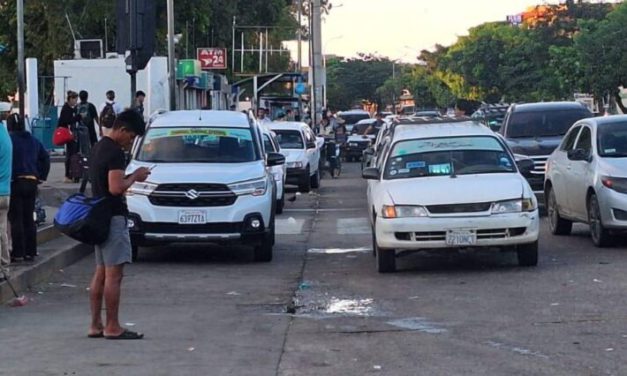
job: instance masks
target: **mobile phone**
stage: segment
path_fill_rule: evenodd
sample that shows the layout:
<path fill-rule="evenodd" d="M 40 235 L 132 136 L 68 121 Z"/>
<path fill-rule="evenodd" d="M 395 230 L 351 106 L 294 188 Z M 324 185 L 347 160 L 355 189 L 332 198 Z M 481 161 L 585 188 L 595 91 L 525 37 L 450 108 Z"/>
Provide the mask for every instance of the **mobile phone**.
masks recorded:
<path fill-rule="evenodd" d="M 153 165 L 148 166 L 148 169 L 152 171 L 157 165 L 155 164 L 151 164 Z"/>

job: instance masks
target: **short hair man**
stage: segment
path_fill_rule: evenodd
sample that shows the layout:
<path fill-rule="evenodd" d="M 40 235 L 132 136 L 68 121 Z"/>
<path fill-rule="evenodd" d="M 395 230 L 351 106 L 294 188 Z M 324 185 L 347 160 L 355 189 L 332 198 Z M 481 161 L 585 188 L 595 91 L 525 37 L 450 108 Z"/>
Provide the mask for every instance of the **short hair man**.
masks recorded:
<path fill-rule="evenodd" d="M 133 183 L 145 181 L 150 174 L 150 170 L 142 166 L 129 175 L 125 175 L 126 162 L 124 150 L 130 149 L 136 136 L 144 135 L 145 122 L 136 111 L 131 109 L 121 112 L 116 118 L 110 133 L 101 139 L 92 150 L 89 172 L 93 196 L 98 197 L 107 197 L 111 206 L 112 214 L 109 237 L 105 242 L 95 247 L 96 261 L 96 270 L 91 282 L 90 293 L 91 323 L 88 333 L 89 338 L 126 339 L 142 339 L 143 334 L 127 330 L 120 325 L 118 315 L 121 286 L 124 265 L 132 262 L 132 251 L 127 224 L 128 209 L 124 199 L 125 192 Z M 103 325 L 101 314 L 103 298 L 106 308 L 106 321 Z"/>
<path fill-rule="evenodd" d="M 106 92 L 106 99 L 104 103 L 100 106 L 98 110 L 99 118 L 98 122 L 100 127 L 100 130 L 103 135 L 107 135 L 111 130 L 116 116 L 123 111 L 122 106 L 118 104 L 115 100 L 115 93 L 112 89 Z"/>
<path fill-rule="evenodd" d="M 144 92 L 140 90 L 136 92 L 135 97 L 135 101 L 134 106 L 135 110 L 139 113 L 142 118 L 145 119 L 144 112 L 144 103 L 146 96 L 145 92 Z"/>

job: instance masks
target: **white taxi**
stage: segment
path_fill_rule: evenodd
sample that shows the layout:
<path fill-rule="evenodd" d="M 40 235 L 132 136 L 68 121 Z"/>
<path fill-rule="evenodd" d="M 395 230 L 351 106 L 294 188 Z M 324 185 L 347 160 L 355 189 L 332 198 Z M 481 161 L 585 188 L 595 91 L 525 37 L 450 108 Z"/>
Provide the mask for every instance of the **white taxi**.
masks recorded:
<path fill-rule="evenodd" d="M 429 249 L 454 249 L 474 247 L 503 248 L 517 251 L 519 265 L 524 266 L 536 266 L 538 258 L 539 217 L 536 198 L 521 172 L 533 168 L 533 162 L 529 160 L 520 161 L 517 167 L 511 152 L 501 138 L 489 129 L 474 122 L 451 122 L 450 123 L 424 124 L 418 127 L 400 125 L 396 127 L 392 140 L 384 146 L 375 166 L 362 170 L 363 177 L 368 180 L 368 202 L 373 234 L 373 245 L 379 272 L 393 272 L 396 268 L 396 256 L 406 251 L 417 251 Z"/>

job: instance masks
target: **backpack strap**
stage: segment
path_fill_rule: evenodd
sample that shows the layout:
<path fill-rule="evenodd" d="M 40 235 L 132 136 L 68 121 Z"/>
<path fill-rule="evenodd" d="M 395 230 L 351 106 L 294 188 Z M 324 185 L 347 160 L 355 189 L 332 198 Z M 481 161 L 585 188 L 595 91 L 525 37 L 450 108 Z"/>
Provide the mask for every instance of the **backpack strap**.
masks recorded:
<path fill-rule="evenodd" d="M 87 171 L 83 171 L 83 176 L 81 180 L 81 184 L 79 189 L 79 193 L 83 194 L 85 193 L 87 184 L 89 179 L 88 180 L 88 175 Z"/>

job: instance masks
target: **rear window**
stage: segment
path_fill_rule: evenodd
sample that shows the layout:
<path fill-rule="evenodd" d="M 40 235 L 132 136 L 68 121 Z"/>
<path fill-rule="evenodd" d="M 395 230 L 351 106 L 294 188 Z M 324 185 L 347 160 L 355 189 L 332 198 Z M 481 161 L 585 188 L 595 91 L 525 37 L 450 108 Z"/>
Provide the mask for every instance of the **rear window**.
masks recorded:
<path fill-rule="evenodd" d="M 304 149 L 304 144 L 301 132 L 296 130 L 276 130 L 275 128 L 274 132 L 276 133 L 279 144 L 282 149 Z"/>
<path fill-rule="evenodd" d="M 370 119 L 370 116 L 367 114 L 342 114 L 338 116 L 345 121 L 347 125 L 355 124 L 362 120 L 366 119 Z"/>
<path fill-rule="evenodd" d="M 572 125 L 577 121 L 592 116 L 591 113 L 585 110 L 546 110 L 542 111 L 520 112 L 511 112 L 511 118 L 507 126 L 506 137 L 511 138 L 527 138 L 540 137 L 561 136 L 565 135 Z"/>

